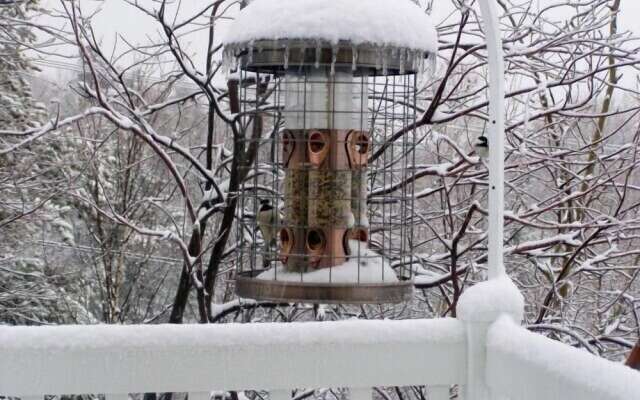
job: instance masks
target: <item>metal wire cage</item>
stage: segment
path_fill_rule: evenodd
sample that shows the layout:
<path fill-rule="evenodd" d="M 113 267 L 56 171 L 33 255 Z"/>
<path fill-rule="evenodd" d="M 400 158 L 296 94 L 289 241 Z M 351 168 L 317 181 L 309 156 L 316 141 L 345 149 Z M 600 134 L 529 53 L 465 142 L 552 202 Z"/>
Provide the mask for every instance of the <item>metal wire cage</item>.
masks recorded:
<path fill-rule="evenodd" d="M 248 42 L 228 43 L 225 47 L 225 58 L 235 72 L 229 77 L 230 99 L 243 133 L 238 139 L 253 157 L 238 194 L 236 291 L 240 297 L 277 301 L 324 303 L 398 303 L 412 298 L 412 255 L 414 220 L 414 179 L 418 138 L 415 131 L 417 73 L 423 69 L 426 52 L 415 49 L 352 43 L 346 40 L 335 42 L 294 38 L 285 40 L 252 40 Z"/>

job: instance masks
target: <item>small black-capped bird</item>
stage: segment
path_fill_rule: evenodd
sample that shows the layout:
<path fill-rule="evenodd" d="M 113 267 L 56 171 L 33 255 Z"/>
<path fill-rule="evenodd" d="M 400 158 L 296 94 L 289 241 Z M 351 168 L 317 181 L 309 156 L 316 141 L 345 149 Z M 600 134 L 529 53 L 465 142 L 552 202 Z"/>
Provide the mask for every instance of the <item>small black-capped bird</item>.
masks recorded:
<path fill-rule="evenodd" d="M 268 248 L 276 244 L 276 231 L 278 223 L 278 219 L 279 213 L 269 199 L 262 199 L 260 202 L 260 207 L 257 218 L 258 227 L 262 233 L 265 245 Z"/>
<path fill-rule="evenodd" d="M 476 154 L 482 159 L 488 159 L 489 155 L 489 148 L 488 139 L 485 135 L 478 137 L 475 147 Z"/>

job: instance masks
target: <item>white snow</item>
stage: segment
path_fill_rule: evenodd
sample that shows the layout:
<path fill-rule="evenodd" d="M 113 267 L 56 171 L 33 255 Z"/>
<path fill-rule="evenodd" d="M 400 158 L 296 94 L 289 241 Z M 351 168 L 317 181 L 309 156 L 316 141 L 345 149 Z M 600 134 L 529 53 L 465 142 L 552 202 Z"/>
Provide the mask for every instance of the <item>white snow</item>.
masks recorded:
<path fill-rule="evenodd" d="M 208 392 L 213 388 L 223 390 L 240 390 L 248 388 L 282 389 L 300 387 L 372 387 L 380 384 L 398 386 L 462 381 L 465 359 L 464 324 L 451 318 L 437 320 L 313 322 L 307 323 L 110 326 L 0 327 L 0 388 L 3 393 L 39 396 L 45 393 L 77 393 Z"/>
<path fill-rule="evenodd" d="M 640 374 L 628 367 L 604 359 L 562 343 L 528 331 L 515 324 L 510 319 L 502 317 L 490 329 L 488 335 L 487 366 L 488 384 L 506 398 L 521 399 L 567 399 L 598 400 L 617 399 L 621 400 L 638 399 L 640 394 Z"/>
<path fill-rule="evenodd" d="M 397 47 L 433 53 L 437 52 L 437 32 L 431 18 L 419 6 L 408 0 L 256 0 L 242 10 L 230 28 L 225 39 L 227 45 L 249 44 L 257 40 L 304 39 L 320 40 L 336 43 L 342 40 L 351 42 L 355 45 L 370 44 L 385 47 Z"/>
<path fill-rule="evenodd" d="M 434 165 L 430 168 L 439 176 L 445 176 L 449 173 L 449 169 L 451 168 L 453 164 L 448 162 L 447 163 L 437 164 L 439 165 Z"/>
<path fill-rule="evenodd" d="M 609 259 L 612 254 L 619 250 L 616 244 L 612 244 L 610 248 L 603 252 L 599 253 L 594 257 L 586 260 L 582 263 L 581 263 L 579 268 L 580 270 L 593 268 L 593 266 Z"/>
<path fill-rule="evenodd" d="M 71 349 L 79 350 L 104 349 L 110 351 L 127 348 L 148 348 L 154 346 L 168 348 L 173 346 L 226 348 L 282 344 L 292 346 L 318 343 L 331 344 L 398 342 L 398 338 L 402 337 L 402 342 L 418 344 L 433 341 L 440 341 L 444 344 L 463 341 L 464 331 L 458 320 L 444 318 L 430 320 L 378 321 L 347 320 L 329 323 L 311 322 L 282 324 L 277 323 L 205 325 L 135 325 L 129 326 L 103 325 L 32 327 L 0 327 L 0 337 L 3 350 L 11 350 L 36 351 L 48 349 L 52 352 Z"/>
<path fill-rule="evenodd" d="M 258 303 L 257 301 L 250 299 L 234 299 L 234 300 L 221 304 L 213 304 L 211 312 L 213 319 L 226 312 L 236 307 L 244 305 L 250 306 L 253 305 L 257 305 Z"/>
<path fill-rule="evenodd" d="M 281 264 L 262 273 L 257 278 L 263 280 L 274 280 L 286 282 L 321 283 L 360 283 L 364 284 L 387 283 L 391 283 L 398 282 L 398 278 L 387 260 L 381 255 L 369 249 L 364 243 L 353 240 L 349 240 L 349 244 L 353 256 L 344 264 L 330 268 L 326 268 L 304 273 L 287 272 Z"/>
<path fill-rule="evenodd" d="M 464 291 L 458 303 L 458 315 L 462 320 L 469 321 L 484 321 L 489 322 L 494 321 L 502 314 L 506 314 L 512 317 L 515 321 L 519 322 L 522 320 L 524 309 L 524 298 L 518 289 L 507 275 L 498 278 L 478 283 L 472 287 Z"/>
<path fill-rule="evenodd" d="M 426 286 L 432 286 L 437 284 L 442 283 L 447 281 L 451 275 L 450 273 L 443 274 L 439 274 L 435 272 L 424 269 L 419 269 L 421 270 L 416 271 L 416 275 L 414 276 L 413 281 L 415 285 Z M 466 267 L 457 267 L 458 274 L 462 274 L 466 271 Z"/>

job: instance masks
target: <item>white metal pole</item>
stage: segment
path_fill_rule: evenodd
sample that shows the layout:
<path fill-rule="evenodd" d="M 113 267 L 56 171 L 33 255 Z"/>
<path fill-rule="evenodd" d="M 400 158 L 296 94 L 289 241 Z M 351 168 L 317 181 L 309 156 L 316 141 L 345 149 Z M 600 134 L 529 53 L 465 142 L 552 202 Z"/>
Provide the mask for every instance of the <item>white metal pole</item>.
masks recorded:
<path fill-rule="evenodd" d="M 504 61 L 498 8 L 495 0 L 480 0 L 479 3 L 484 22 L 484 26 L 488 55 L 489 77 L 489 120 L 487 137 L 489 142 L 489 160 L 488 247 L 488 271 L 489 279 L 496 278 L 505 274 L 503 259 L 504 196 L 504 145 L 505 123 L 505 80 Z"/>

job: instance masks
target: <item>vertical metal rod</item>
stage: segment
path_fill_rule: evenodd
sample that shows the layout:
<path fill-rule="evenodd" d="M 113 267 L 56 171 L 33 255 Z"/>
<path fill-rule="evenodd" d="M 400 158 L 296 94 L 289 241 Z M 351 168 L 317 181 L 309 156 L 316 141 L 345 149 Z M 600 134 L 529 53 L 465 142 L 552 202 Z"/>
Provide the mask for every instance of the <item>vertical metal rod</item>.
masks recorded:
<path fill-rule="evenodd" d="M 412 133 L 412 144 L 413 148 L 412 153 L 411 168 L 410 172 L 411 176 L 411 209 L 410 214 L 412 219 L 409 225 L 411 230 L 410 233 L 409 254 L 411 255 L 409 265 L 409 274 L 408 279 L 413 280 L 413 265 L 414 261 L 413 252 L 415 230 L 414 228 L 416 209 L 416 193 L 415 189 L 416 185 L 415 182 L 416 172 L 417 146 L 420 141 L 417 138 L 417 133 L 414 129 Z M 417 74 L 412 74 L 410 84 L 411 96 L 413 100 L 413 104 L 417 104 Z M 415 127 L 417 123 L 417 114 L 414 110 L 411 124 Z"/>
<path fill-rule="evenodd" d="M 496 0 L 480 0 L 479 4 L 483 18 L 487 45 L 490 80 L 489 89 L 489 192 L 488 261 L 488 275 L 489 279 L 497 278 L 505 274 L 503 259 L 504 202 L 504 171 L 505 99 L 505 76 L 503 52 L 498 10 Z"/>

